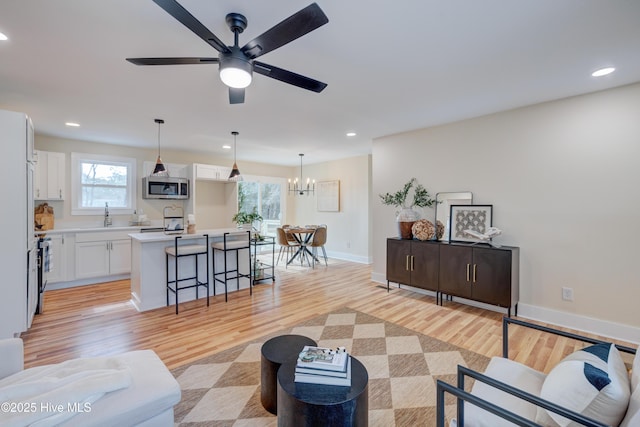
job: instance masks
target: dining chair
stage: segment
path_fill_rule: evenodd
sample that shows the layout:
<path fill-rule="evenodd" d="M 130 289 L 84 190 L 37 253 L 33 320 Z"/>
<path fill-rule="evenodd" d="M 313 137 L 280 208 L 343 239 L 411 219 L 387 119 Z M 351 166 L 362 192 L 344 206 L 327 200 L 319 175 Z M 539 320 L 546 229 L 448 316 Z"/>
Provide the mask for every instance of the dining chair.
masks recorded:
<path fill-rule="evenodd" d="M 299 243 L 292 238 L 293 240 L 289 240 L 288 236 L 283 227 L 277 227 L 277 242 L 280 247 L 280 249 L 276 263 L 278 265 L 283 252 L 286 252 L 286 257 L 285 261 L 288 260 L 291 255 L 291 251 L 294 246 L 299 246 Z M 285 267 L 288 264 L 285 262 Z"/>
<path fill-rule="evenodd" d="M 287 232 L 287 229 L 292 227 L 288 224 L 284 224 L 283 226 L 282 224 L 282 229 L 284 230 L 286 239 L 291 245 L 297 245 L 298 242 L 296 240 L 292 234 Z"/>
<path fill-rule="evenodd" d="M 326 242 L 327 238 L 327 229 L 326 225 L 324 226 L 318 226 L 315 231 L 312 241 L 308 246 L 311 246 L 312 250 L 312 259 L 313 267 L 315 267 L 315 261 L 317 257 L 317 248 L 319 247 L 322 249 L 325 262 L 325 265 L 328 266 L 327 259 L 326 251 L 324 246 Z"/>

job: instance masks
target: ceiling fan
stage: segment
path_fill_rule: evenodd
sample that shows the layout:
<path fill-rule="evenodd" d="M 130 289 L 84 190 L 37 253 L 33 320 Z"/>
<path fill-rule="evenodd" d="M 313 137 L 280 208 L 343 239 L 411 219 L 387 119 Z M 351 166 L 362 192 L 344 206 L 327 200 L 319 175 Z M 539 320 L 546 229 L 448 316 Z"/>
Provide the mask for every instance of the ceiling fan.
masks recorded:
<path fill-rule="evenodd" d="M 152 0 L 159 6 L 220 53 L 217 57 L 125 58 L 129 62 L 139 65 L 219 64 L 221 80 L 229 87 L 229 99 L 231 104 L 239 104 L 244 102 L 246 88 L 251 82 L 253 72 L 305 89 L 320 93 L 327 85 L 325 83 L 270 65 L 254 60 L 257 58 L 286 44 L 328 23 L 328 18 L 316 3 L 307 6 L 247 43 L 241 48 L 238 44 L 239 35 L 247 26 L 247 19 L 239 13 L 230 13 L 226 15 L 226 23 L 234 34 L 234 46 L 227 46 L 217 37 L 175 0 Z"/>

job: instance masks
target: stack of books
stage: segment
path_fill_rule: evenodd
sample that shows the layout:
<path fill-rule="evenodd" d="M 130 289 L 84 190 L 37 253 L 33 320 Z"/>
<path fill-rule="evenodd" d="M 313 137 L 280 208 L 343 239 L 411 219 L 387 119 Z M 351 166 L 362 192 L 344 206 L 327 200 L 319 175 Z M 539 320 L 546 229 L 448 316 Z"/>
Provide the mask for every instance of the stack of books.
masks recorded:
<path fill-rule="evenodd" d="M 310 346 L 305 346 L 299 356 L 297 361 L 294 382 L 342 386 L 351 386 L 351 358 L 344 348 L 341 347 L 335 350 L 327 348 Z"/>

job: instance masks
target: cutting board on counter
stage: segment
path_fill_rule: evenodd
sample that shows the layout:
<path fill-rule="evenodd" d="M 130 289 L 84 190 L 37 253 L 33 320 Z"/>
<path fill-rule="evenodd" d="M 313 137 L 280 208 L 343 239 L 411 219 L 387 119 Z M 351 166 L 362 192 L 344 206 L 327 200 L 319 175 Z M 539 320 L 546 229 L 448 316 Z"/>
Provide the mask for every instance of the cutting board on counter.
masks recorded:
<path fill-rule="evenodd" d="M 53 208 L 46 203 L 38 205 L 35 209 L 34 213 L 35 227 L 36 231 L 41 231 L 50 230 L 54 228 L 54 212 Z"/>

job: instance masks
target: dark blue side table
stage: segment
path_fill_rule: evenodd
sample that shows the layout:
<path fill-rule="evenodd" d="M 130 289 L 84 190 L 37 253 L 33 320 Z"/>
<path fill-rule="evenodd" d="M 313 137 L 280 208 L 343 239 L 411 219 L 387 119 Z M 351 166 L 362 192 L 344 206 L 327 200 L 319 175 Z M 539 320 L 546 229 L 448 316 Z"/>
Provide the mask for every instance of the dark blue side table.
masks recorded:
<path fill-rule="evenodd" d="M 299 354 L 305 345 L 316 346 L 316 342 L 310 338 L 299 335 L 281 335 L 270 339 L 264 343 L 261 349 L 261 403 L 266 410 L 273 414 L 277 414 L 277 376 L 278 370 L 283 363 L 288 362 L 296 362 Z"/>
<path fill-rule="evenodd" d="M 305 426 L 340 427 L 368 427 L 368 373 L 360 361 L 351 356 L 352 370 L 352 382 L 351 387 L 347 387 L 302 383 L 296 383 L 294 380 L 296 361 L 283 363 L 278 372 L 277 400 L 278 412 L 278 427 L 301 427 Z"/>

